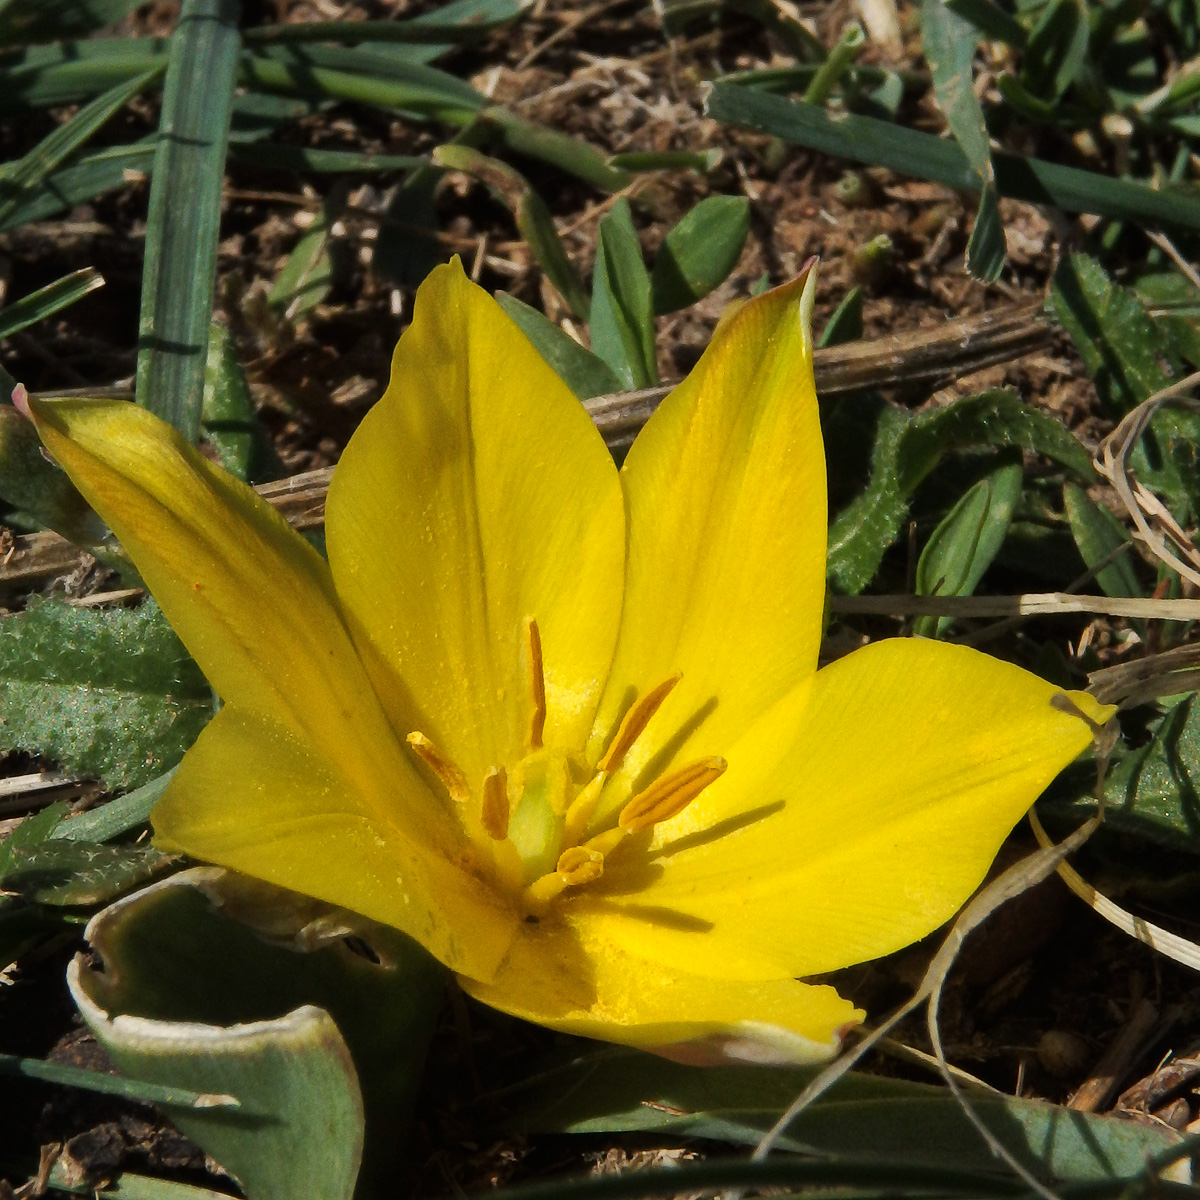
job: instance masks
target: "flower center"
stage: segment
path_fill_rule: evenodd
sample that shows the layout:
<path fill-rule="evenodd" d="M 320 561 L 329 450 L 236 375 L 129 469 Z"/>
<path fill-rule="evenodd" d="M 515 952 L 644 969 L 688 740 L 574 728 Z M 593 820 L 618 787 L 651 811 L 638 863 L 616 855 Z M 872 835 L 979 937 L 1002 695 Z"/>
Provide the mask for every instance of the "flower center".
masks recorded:
<path fill-rule="evenodd" d="M 584 838 L 608 779 L 618 768 L 681 677 L 674 674 L 635 699 L 593 770 L 579 758 L 543 746 L 546 700 L 541 638 L 535 619 L 525 624 L 530 710 L 526 754 L 514 764 L 489 768 L 476 793 L 465 774 L 420 731 L 409 734 L 408 744 L 439 781 L 467 821 L 468 830 L 479 825 L 498 878 L 508 889 L 519 892 L 527 917 L 539 918 L 559 894 L 601 878 L 607 857 L 629 837 L 679 814 L 727 768 L 721 757 L 701 758 L 656 778 L 624 804 L 614 824 L 590 837 Z"/>

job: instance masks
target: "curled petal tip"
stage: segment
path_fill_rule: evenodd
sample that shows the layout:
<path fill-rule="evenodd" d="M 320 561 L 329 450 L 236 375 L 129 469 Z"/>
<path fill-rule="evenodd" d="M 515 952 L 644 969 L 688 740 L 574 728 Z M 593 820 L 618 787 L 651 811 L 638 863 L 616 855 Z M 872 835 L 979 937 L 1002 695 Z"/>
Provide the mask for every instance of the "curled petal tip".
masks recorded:
<path fill-rule="evenodd" d="M 21 415 L 27 419 L 32 419 L 32 414 L 30 409 L 28 393 L 25 385 L 18 383 L 13 389 L 11 395 L 11 399 L 14 406 Z"/>

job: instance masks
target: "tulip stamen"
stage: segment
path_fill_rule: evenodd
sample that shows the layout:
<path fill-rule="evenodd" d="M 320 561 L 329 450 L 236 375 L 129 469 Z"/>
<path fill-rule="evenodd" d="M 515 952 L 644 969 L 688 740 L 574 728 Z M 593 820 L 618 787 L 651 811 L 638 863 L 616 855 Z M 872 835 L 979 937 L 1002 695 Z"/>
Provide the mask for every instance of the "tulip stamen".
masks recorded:
<path fill-rule="evenodd" d="M 597 765 L 601 772 L 610 772 L 616 769 L 681 678 L 681 674 L 676 673 L 662 681 L 634 702 L 624 717 L 606 752 Z"/>
<path fill-rule="evenodd" d="M 693 762 L 659 779 L 631 799 L 623 808 L 618 819 L 618 827 L 630 833 L 640 832 L 679 814 L 707 787 L 724 773 L 728 763 L 722 758 L 713 756 Z"/>
<path fill-rule="evenodd" d="M 536 619 L 530 617 L 526 623 L 527 671 L 532 704 L 528 735 L 529 750 L 533 751 L 542 747 L 545 721 L 547 713 L 543 656 L 540 634 Z"/>
<path fill-rule="evenodd" d="M 564 850 L 557 860 L 555 870 L 536 879 L 525 890 L 523 897 L 527 908 L 535 913 L 543 912 L 546 906 L 566 888 L 591 883 L 602 876 L 604 868 L 603 854 L 583 846 L 575 846 Z"/>
<path fill-rule="evenodd" d="M 470 788 L 466 777 L 462 770 L 451 760 L 425 735 L 419 731 L 412 731 L 406 740 L 416 754 L 429 768 L 443 785 L 453 802 L 460 807 L 466 807 L 470 802 Z"/>
<path fill-rule="evenodd" d="M 494 841 L 503 841 L 507 838 L 510 815 L 510 807 L 507 792 L 507 775 L 503 767 L 492 767 L 485 776 L 483 783 L 480 819 L 484 829 Z"/>

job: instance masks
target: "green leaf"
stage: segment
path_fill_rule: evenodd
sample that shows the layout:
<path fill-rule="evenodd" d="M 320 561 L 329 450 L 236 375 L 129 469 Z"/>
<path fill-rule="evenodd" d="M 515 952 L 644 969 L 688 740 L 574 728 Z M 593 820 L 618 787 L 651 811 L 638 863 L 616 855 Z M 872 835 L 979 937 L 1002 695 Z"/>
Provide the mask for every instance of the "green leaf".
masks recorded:
<path fill-rule="evenodd" d="M 814 1076 L 813 1070 L 754 1067 L 684 1067 L 622 1049 L 591 1054 L 544 1076 L 533 1095 L 521 1105 L 521 1127 L 532 1132 L 602 1133 L 635 1132 L 675 1138 L 707 1138 L 754 1146 Z M 906 1165 L 979 1171 L 1011 1176 L 970 1123 L 958 1100 L 943 1088 L 851 1072 L 802 1112 L 776 1146 L 837 1163 Z M 1179 1143 L 1175 1131 L 1072 1111 L 1057 1105 L 974 1090 L 966 1098 L 987 1127 L 1019 1161 L 1041 1179 L 1084 1182 L 1142 1178 L 1147 1157 Z M 976 1188 L 960 1187 L 951 1194 L 982 1195 Z"/>
<path fill-rule="evenodd" d="M 1007 534 L 1015 507 L 1020 498 L 1023 484 L 1023 467 L 1018 463 L 1002 467 L 970 488 L 933 531 L 920 556 L 916 572 L 916 591 L 917 595 L 964 596 L 973 594 L 987 569 L 995 559 Z M 914 623 L 914 632 L 921 636 L 942 636 L 953 623 L 953 618 L 921 617 Z"/>
<path fill-rule="evenodd" d="M 981 198 L 967 253 L 967 265 L 971 274 L 987 282 L 995 281 L 1002 269 L 1006 253 L 1004 233 L 998 210 L 998 200 L 988 134 L 981 105 L 973 87 L 973 63 L 980 37 L 973 24 L 950 9 L 945 0 L 923 0 L 921 15 L 922 44 L 931 72 L 935 97 L 954 138 L 977 177 Z"/>
<path fill-rule="evenodd" d="M 75 303 L 91 292 L 104 285 L 104 280 L 94 268 L 83 268 L 60 278 L 0 309 L 0 338 L 9 336 Z"/>
<path fill-rule="evenodd" d="M 435 165 L 465 172 L 485 183 L 495 196 L 512 211 L 518 232 L 527 243 L 540 267 L 577 317 L 587 320 L 591 304 L 584 285 L 570 260 L 557 232 L 552 215 L 544 201 L 521 174 L 506 164 L 466 145 L 448 144 L 435 148 L 431 156 Z"/>
<path fill-rule="evenodd" d="M 1149 740 L 1143 745 L 1125 751 L 1112 765 L 1105 782 L 1105 828 L 1115 833 L 1128 835 L 1181 852 L 1200 856 L 1200 700 L 1195 693 L 1166 704 L 1161 715 L 1148 724 Z M 1096 806 L 1091 794 L 1095 786 L 1095 770 L 1089 765 L 1081 764 L 1064 775 L 1044 803 L 1049 812 L 1070 819 L 1094 813 Z M 1194 681 L 1184 680 L 1180 687 L 1194 687 Z"/>
<path fill-rule="evenodd" d="M 0 7 L 0 43 L 31 42 L 52 38 L 59 39 L 84 35 L 119 20 L 141 5 L 145 0 L 12 0 Z"/>
<path fill-rule="evenodd" d="M 723 160 L 723 151 L 715 148 L 702 151 L 674 150 L 650 151 L 631 151 L 611 155 L 607 160 L 609 166 L 619 170 L 638 172 L 691 169 L 706 174 L 712 172 Z"/>
<path fill-rule="evenodd" d="M 1118 416 L 1171 383 L 1178 375 L 1165 364 L 1167 349 L 1162 336 L 1134 293 L 1113 282 L 1095 259 L 1078 251 L 1063 260 L 1055 275 L 1050 295 L 1050 310 L 1068 332 L 1110 414 Z"/>
<path fill-rule="evenodd" d="M 344 205 L 341 195 L 335 194 L 324 201 L 312 222 L 282 266 L 267 297 L 267 304 L 277 317 L 295 324 L 327 298 L 333 282 L 333 264 L 329 248 L 332 229 Z"/>
<path fill-rule="evenodd" d="M 1087 59 L 1089 32 L 1089 17 L 1084 5 L 1078 0 L 1054 0 L 1044 10 L 1029 36 L 1021 64 L 1020 83 L 1034 95 L 1048 101 L 1060 99 L 1078 76 Z"/>
<path fill-rule="evenodd" d="M 73 771 L 95 775 L 112 788 L 133 786 L 153 778 L 178 761 L 213 714 L 211 690 L 161 614 L 150 601 L 135 610 L 90 610 L 34 597 L 25 612 L 3 619 L 4 635 L 0 640 L 0 750 L 21 749 L 45 754 Z"/>
<path fill-rule="evenodd" d="M 0 231 L 51 217 L 106 194 L 129 186 L 129 175 L 147 173 L 152 169 L 155 152 L 153 141 L 146 141 L 138 144 L 117 146 L 84 155 L 74 165 L 54 172 L 39 184 L 25 189 L 16 203 L 0 223 Z"/>
<path fill-rule="evenodd" d="M 110 558 L 105 545 L 106 528 L 62 469 L 45 457 L 34 426 L 11 406 L 0 404 L 0 497 L 38 526 L 52 529 L 76 544 L 101 557 Z"/>
<path fill-rule="evenodd" d="M 25 900 L 44 905 L 70 907 L 103 905 L 146 883 L 177 859 L 149 845 L 105 845 L 52 837 L 49 841 L 17 855 L 5 880 L 5 888 Z"/>
<path fill-rule="evenodd" d="M 1018 49 L 1024 48 L 1028 35 L 1023 25 L 992 0 L 946 0 L 947 6 L 953 13 L 973 24 L 980 33 L 993 40 L 999 41 Z"/>
<path fill-rule="evenodd" d="M 1073 537 L 1085 564 L 1090 569 L 1120 548 L 1131 545 L 1131 539 L 1125 528 L 1112 513 L 1093 502 L 1084 490 L 1074 483 L 1067 482 L 1063 490 L 1064 508 Z M 1127 551 L 1097 573 L 1096 582 L 1105 595 L 1113 597 L 1139 597 L 1145 594 L 1134 569 L 1131 553 Z"/>
<path fill-rule="evenodd" d="M 229 1098 L 216 1096 L 126 1079 L 69 1065 L 0 1053 L 0 1076 L 17 1076 L 119 1097 L 130 1101 L 171 1106 L 232 1108 L 237 1106 Z"/>
<path fill-rule="evenodd" d="M 223 467 L 240 479 L 254 483 L 276 478 L 284 473 L 283 466 L 257 420 L 245 373 L 238 359 L 233 337 L 225 326 L 215 323 L 211 326 L 205 374 L 202 425 L 204 435 Z"/>
<path fill-rule="evenodd" d="M 854 114 L 832 114 L 819 107 L 796 102 L 749 87 L 716 82 L 706 103 L 706 115 L 839 157 L 879 166 L 958 189 L 980 191 L 980 182 L 962 149 L 954 142 L 886 121 Z M 1160 222 L 1193 230 L 1200 229 L 1200 207 L 1192 191 L 1170 186 L 1160 189 L 1038 159 L 994 152 L 992 158 L 999 195 L 1035 203 L 1052 205 L 1069 212 L 1082 212 L 1147 223 Z"/>
<path fill-rule="evenodd" d="M 497 292 L 495 297 L 500 306 L 530 340 L 539 353 L 580 400 L 620 391 L 621 382 L 604 361 L 582 346 L 537 310 L 507 293 Z"/>
<path fill-rule="evenodd" d="M 25 818 L 0 843 L 0 883 L 4 882 L 17 867 L 23 858 L 50 838 L 66 814 L 67 806 L 65 802 L 58 802 Z"/>
<path fill-rule="evenodd" d="M 120 797 L 109 800 L 86 812 L 74 815 L 58 824 L 51 833 L 51 838 L 102 843 L 130 832 L 148 821 L 153 807 L 161 797 L 174 774 L 173 769 Z"/>
<path fill-rule="evenodd" d="M 171 42 L 149 202 L 140 314 L 136 390 L 137 402 L 179 429 L 189 440 L 196 441 L 200 427 L 206 354 L 211 321 L 225 159 L 240 50 L 238 0 L 183 0 L 178 24 Z"/>
<path fill-rule="evenodd" d="M 352 945 L 344 936 L 346 918 L 317 902 L 204 867 L 169 879 L 110 907 L 94 919 L 87 934 L 105 966 L 103 973 L 76 967 L 69 982 L 85 1019 L 122 1071 L 131 1078 L 207 1092 L 232 1094 L 241 1104 L 236 1112 L 171 1111 L 177 1125 L 239 1179 L 247 1196 L 272 1200 L 349 1198 L 362 1152 L 362 1194 L 394 1182 L 434 1020 L 442 1000 L 445 972 L 415 943 L 396 932 L 363 922 Z"/>
<path fill-rule="evenodd" d="M 862 339 L 863 333 L 863 295 L 861 287 L 855 286 L 849 290 L 827 322 L 817 342 L 818 349 Z"/>
<path fill-rule="evenodd" d="M 660 315 L 687 307 L 701 299 L 725 280 L 737 264 L 750 228 L 750 203 L 745 197 L 712 196 L 698 202 L 666 235 L 656 257 L 651 277 L 652 301 L 655 314 Z"/>
<path fill-rule="evenodd" d="M 869 479 L 866 488 L 837 514 L 830 525 L 827 566 L 829 581 L 839 591 L 855 595 L 872 580 L 885 552 L 895 539 L 908 512 L 908 498 L 948 450 L 985 445 L 1001 448 L 1018 448 L 1041 453 L 1089 482 L 1095 477 L 1089 452 L 1060 422 L 1046 414 L 1025 406 L 1009 391 L 992 391 L 964 398 L 948 406 L 910 416 L 906 411 L 886 405 L 880 413 L 872 450 Z"/>
<path fill-rule="evenodd" d="M 68 120 L 56 128 L 23 157 L 0 166 L 0 227 L 6 226 L 20 206 L 27 201 L 31 192 L 41 186 L 69 157 L 73 155 L 114 115 L 159 75 L 159 68 L 153 68 L 126 82 L 120 83 L 82 108 Z"/>
<path fill-rule="evenodd" d="M 628 201 L 622 197 L 600 221 L 592 293 L 590 330 L 593 352 L 605 362 L 627 389 L 652 386 L 658 382 L 655 348 L 654 318 L 650 277 L 644 264 Z"/>

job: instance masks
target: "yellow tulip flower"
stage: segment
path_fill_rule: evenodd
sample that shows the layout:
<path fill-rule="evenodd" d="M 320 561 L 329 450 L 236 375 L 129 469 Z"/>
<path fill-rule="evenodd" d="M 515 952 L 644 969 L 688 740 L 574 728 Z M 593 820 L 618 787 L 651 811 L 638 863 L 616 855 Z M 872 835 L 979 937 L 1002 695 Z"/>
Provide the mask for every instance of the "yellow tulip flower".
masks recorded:
<path fill-rule="evenodd" d="M 945 922 L 980 882 L 1006 834 L 1057 772 L 1090 744 L 1091 730 L 1041 678 L 967 648 L 919 639 L 883 640 L 817 671 L 825 589 L 826 481 L 811 363 L 812 273 L 744 305 L 723 323 L 694 372 L 660 405 L 618 471 L 583 407 L 491 298 L 467 280 L 457 261 L 430 274 L 394 355 L 390 387 L 348 444 L 327 496 L 327 562 L 253 492 L 210 463 L 161 421 L 129 403 L 68 399 L 31 405 L 43 442 L 114 531 L 224 704 L 183 762 L 153 817 L 156 843 L 343 907 L 408 933 L 455 973 L 466 992 L 503 1011 L 562 1030 L 695 1059 L 716 1052 L 762 1060 L 820 1061 L 863 1015 L 831 988 L 796 981 L 895 951 Z M 1081 692 L 1068 695 L 1092 721 L 1110 713 Z"/>

